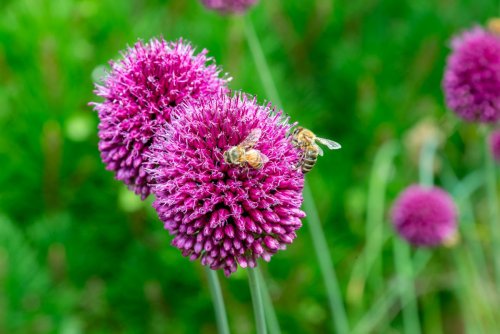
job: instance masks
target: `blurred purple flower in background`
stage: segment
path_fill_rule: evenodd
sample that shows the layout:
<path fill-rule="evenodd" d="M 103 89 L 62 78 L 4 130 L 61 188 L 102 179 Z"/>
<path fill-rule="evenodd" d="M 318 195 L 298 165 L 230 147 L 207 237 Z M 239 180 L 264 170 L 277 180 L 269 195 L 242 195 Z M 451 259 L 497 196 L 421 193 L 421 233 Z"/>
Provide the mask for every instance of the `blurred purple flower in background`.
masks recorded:
<path fill-rule="evenodd" d="M 393 205 L 392 212 L 392 222 L 396 230 L 400 236 L 411 244 L 418 246 L 437 246 L 444 243 L 456 233 L 457 225 L 457 214 L 455 205 L 450 195 L 442 189 L 435 187 L 430 188 L 417 185 L 412 185 L 404 190 L 398 197 Z"/>
<path fill-rule="evenodd" d="M 446 101 L 449 108 L 466 121 L 490 123 L 500 121 L 500 36 L 479 27 L 476 27 L 454 38 L 451 45 L 452 52 L 447 61 L 443 83 Z"/>
<path fill-rule="evenodd" d="M 145 44 L 139 42 L 132 48 L 128 48 L 119 61 L 111 63 L 111 71 L 105 76 L 103 85 L 96 84 L 95 94 L 104 98 L 103 103 L 92 103 L 99 116 L 99 150 L 107 169 L 115 172 L 117 179 L 123 181 L 144 200 L 150 193 L 144 162 L 144 154 L 148 152 L 152 141 L 152 137 L 161 124 L 170 121 L 170 114 L 177 105 L 188 98 L 199 99 L 209 97 L 222 89 L 226 90 L 227 78 L 219 78 L 220 71 L 206 55 L 207 51 L 203 50 L 196 56 L 190 44 L 180 40 L 176 42 L 167 42 L 162 39 L 153 39 Z"/>
<path fill-rule="evenodd" d="M 201 257 L 201 263 L 213 269 L 223 269 L 227 276 L 236 271 L 238 263 L 241 267 L 255 266 L 258 258 L 269 261 L 271 256 L 295 239 L 297 229 L 301 227 L 301 218 L 306 215 L 300 208 L 303 200 L 302 195 L 304 176 L 296 167 L 300 154 L 287 134 L 291 126 L 281 113 L 260 105 L 243 94 L 237 93 L 232 97 L 221 94 L 216 98 L 196 101 L 192 100 L 180 105 L 173 113 L 171 123 L 156 137 L 150 155 L 153 189 L 156 199 L 153 205 L 164 223 L 164 227 L 175 237 L 172 244 L 181 250 L 183 255 L 193 260 Z M 239 166 L 226 163 L 222 154 L 231 147 L 240 144 L 253 129 L 260 129 L 262 134 L 254 148 L 267 156 L 270 160 L 259 170 L 246 165 Z"/>
<path fill-rule="evenodd" d="M 210 9 L 218 11 L 222 13 L 237 13 L 242 14 L 250 7 L 258 2 L 258 0 L 201 0 L 204 6 Z"/>
<path fill-rule="evenodd" d="M 500 129 L 495 129 L 490 135 L 489 141 L 490 145 L 490 151 L 494 159 L 499 163 L 500 163 Z"/>

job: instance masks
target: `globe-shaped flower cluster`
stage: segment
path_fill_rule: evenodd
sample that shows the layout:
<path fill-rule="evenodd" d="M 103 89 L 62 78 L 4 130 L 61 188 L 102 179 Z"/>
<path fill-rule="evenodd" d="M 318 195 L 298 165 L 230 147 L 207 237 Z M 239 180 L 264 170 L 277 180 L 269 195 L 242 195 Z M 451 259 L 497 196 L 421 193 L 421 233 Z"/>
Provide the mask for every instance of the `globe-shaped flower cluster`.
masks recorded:
<path fill-rule="evenodd" d="M 454 38 L 452 42 L 452 52 L 448 59 L 443 82 L 443 86 L 448 107 L 464 120 L 472 122 L 494 123 L 500 121 L 500 35 L 477 27 Z"/>
<path fill-rule="evenodd" d="M 395 202 L 392 209 L 392 222 L 396 230 L 400 236 L 411 244 L 418 246 L 438 246 L 454 236 L 457 226 L 457 214 L 455 205 L 450 195 L 442 189 L 435 187 L 425 187 L 418 185 L 412 185 L 404 190 L 398 197 Z"/>
<path fill-rule="evenodd" d="M 177 107 L 170 121 L 156 137 L 149 155 L 154 193 L 156 197 L 154 205 L 164 225 L 175 237 L 172 243 L 182 251 L 183 255 L 195 259 L 201 258 L 201 262 L 213 269 L 223 269 L 227 276 L 236 270 L 238 264 L 242 267 L 255 266 L 258 258 L 269 260 L 272 254 L 288 245 L 297 237 L 295 232 L 301 225 L 301 218 L 306 215 L 300 210 L 304 177 L 296 167 L 300 153 L 293 145 L 288 134 L 291 126 L 281 113 L 257 104 L 255 100 L 238 93 L 232 97 L 222 94 L 212 99 L 188 101 Z M 253 129 L 260 129 L 261 135 L 254 148 L 269 158 L 261 169 L 231 164 L 224 160 L 224 152 L 242 142 Z"/>
<path fill-rule="evenodd" d="M 212 63 L 205 49 L 196 55 L 192 47 L 183 41 L 167 42 L 162 39 L 153 39 L 146 44 L 139 42 L 125 52 L 120 60 L 111 63 L 111 71 L 105 76 L 103 85 L 97 85 L 95 93 L 104 98 L 104 102 L 92 103 L 99 116 L 99 147 L 102 159 L 108 170 L 114 171 L 117 179 L 122 181 L 143 198 L 147 197 L 150 192 L 144 157 L 149 150 L 153 136 L 163 124 L 170 122 L 170 114 L 175 107 L 186 99 L 200 99 L 207 98 L 226 88 L 227 79 L 219 77 L 220 70 Z"/>

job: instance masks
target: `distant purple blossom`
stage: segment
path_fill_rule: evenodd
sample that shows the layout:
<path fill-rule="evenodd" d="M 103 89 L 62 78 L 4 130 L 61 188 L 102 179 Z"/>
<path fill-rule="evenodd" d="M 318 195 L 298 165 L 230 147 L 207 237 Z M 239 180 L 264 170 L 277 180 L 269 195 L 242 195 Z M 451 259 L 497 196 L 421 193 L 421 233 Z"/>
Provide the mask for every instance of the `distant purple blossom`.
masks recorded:
<path fill-rule="evenodd" d="M 435 187 L 429 188 L 418 185 L 412 185 L 404 190 L 398 197 L 395 202 L 392 209 L 392 222 L 396 230 L 401 237 L 410 243 L 416 246 L 436 246 L 441 244 L 453 236 L 456 230 L 456 224 L 457 214 L 454 202 L 450 195 L 442 189 Z"/>
<path fill-rule="evenodd" d="M 200 99 L 212 95 L 225 88 L 227 79 L 219 77 L 219 70 L 206 55 L 207 51 L 203 50 L 196 55 L 190 44 L 180 40 L 176 42 L 168 42 L 162 39 L 153 39 L 147 43 L 137 42 L 134 47 L 128 48 L 117 62 L 111 62 L 111 70 L 104 79 L 103 85 L 96 84 L 95 94 L 104 98 L 103 103 L 92 103 L 99 116 L 99 147 L 102 159 L 108 170 L 114 171 L 117 179 L 121 180 L 144 199 L 149 195 L 150 191 L 144 164 L 144 156 L 149 150 L 153 135 L 163 122 L 169 122 L 172 110 L 180 103 L 189 98 Z"/>
<path fill-rule="evenodd" d="M 245 95 L 237 93 L 232 97 L 222 94 L 216 98 L 187 102 L 179 106 L 172 114 L 172 120 L 155 139 L 150 156 L 153 189 L 156 199 L 153 205 L 167 230 L 175 237 L 171 243 L 181 250 L 183 255 L 193 260 L 201 258 L 201 263 L 213 269 L 223 269 L 227 276 L 236 271 L 238 263 L 241 267 L 254 267 L 258 258 L 269 261 L 272 255 L 295 239 L 297 229 L 301 227 L 301 218 L 306 215 L 301 209 L 304 175 L 295 167 L 300 156 L 287 133 L 291 126 L 281 113 L 260 105 Z M 262 135 L 254 148 L 267 156 L 270 160 L 260 169 L 254 169 L 246 165 L 240 166 L 230 165 L 224 161 L 223 153 L 231 147 L 238 145 L 254 129 L 261 129 Z"/>
<path fill-rule="evenodd" d="M 492 132 L 489 139 L 490 147 L 490 151 L 494 159 L 499 163 L 500 163 L 500 129 L 497 129 Z"/>
<path fill-rule="evenodd" d="M 244 13 L 248 8 L 252 6 L 258 2 L 258 0 L 201 0 L 204 6 L 210 9 L 218 11 L 222 13 Z"/>
<path fill-rule="evenodd" d="M 448 107 L 466 121 L 492 123 L 500 120 L 500 36 L 487 31 L 478 26 L 454 38 L 451 45 L 452 52 L 448 59 L 444 77 L 443 86 Z"/>

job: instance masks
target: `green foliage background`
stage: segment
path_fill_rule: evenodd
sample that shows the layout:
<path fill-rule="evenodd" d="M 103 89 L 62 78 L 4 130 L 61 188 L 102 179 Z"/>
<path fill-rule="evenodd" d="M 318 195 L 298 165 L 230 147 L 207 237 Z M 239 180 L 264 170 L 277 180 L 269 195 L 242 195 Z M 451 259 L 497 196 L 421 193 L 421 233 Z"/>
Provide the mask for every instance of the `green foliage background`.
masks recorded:
<path fill-rule="evenodd" d="M 262 103 L 268 100 L 246 40 L 243 17 L 223 16 L 205 10 L 196 0 L 113 1 L 109 0 L 1 0 L 0 5 L 0 333 L 213 333 L 217 331 L 205 274 L 198 262 L 191 263 L 169 244 L 171 239 L 150 207 L 151 200 L 142 203 L 103 168 L 97 148 L 97 116 L 87 104 L 97 99 L 93 94 L 93 82 L 100 77 L 109 60 L 119 58 L 119 51 L 138 40 L 161 35 L 172 40 L 181 37 L 192 42 L 198 49 L 207 48 L 220 66 L 234 78 L 230 88 L 256 94 Z M 395 278 L 391 230 L 385 217 L 391 202 L 403 187 L 418 181 L 418 171 L 402 141 L 408 130 L 425 117 L 435 120 L 447 139 L 439 153 L 444 167 L 436 181 L 451 190 L 461 178 L 483 168 L 483 139 L 478 127 L 461 123 L 445 109 L 440 86 L 450 37 L 456 32 L 499 14 L 497 1 L 479 0 L 399 1 L 260 0 L 248 16 L 257 32 L 286 112 L 294 119 L 320 135 L 341 142 L 344 149 L 326 154 L 308 176 L 332 254 L 352 327 L 359 323 L 377 301 L 383 301 Z M 428 333 L 488 330 L 488 325 L 500 324 L 498 292 L 491 283 L 491 248 L 485 225 L 485 191 L 481 188 L 475 193 L 471 211 L 477 214 L 477 239 L 463 241 L 453 250 L 445 248 L 434 250 L 430 261 L 416 280 L 421 326 Z M 284 333 L 320 333 L 330 330 L 327 300 L 306 223 L 295 243 L 262 267 Z M 374 212 L 366 211 L 374 158 L 382 145 L 392 140 L 399 149 L 387 183 L 376 184 L 387 197 L 380 208 L 383 234 L 376 255 L 376 272 L 353 275 L 358 259 L 366 255 L 366 242 L 377 237 L 366 233 L 366 222 Z M 245 271 L 239 271 L 229 279 L 221 278 L 231 327 L 235 333 L 252 333 L 255 327 Z M 373 332 L 400 332 L 403 325 L 397 301 L 370 327 Z M 476 263 L 477 247 L 484 248 L 485 265 Z M 481 298 L 469 313 L 467 298 Z"/>

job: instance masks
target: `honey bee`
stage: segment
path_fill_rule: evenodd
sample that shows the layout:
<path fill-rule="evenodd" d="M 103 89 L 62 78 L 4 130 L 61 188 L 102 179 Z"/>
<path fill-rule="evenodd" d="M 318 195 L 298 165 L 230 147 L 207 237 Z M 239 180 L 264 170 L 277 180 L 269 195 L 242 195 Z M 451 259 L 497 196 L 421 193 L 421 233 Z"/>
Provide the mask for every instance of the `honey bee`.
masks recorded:
<path fill-rule="evenodd" d="M 301 169 L 302 173 L 304 174 L 310 171 L 314 166 L 317 161 L 318 155 L 322 157 L 324 153 L 320 146 L 317 145 L 316 142 L 320 143 L 326 146 L 330 149 L 340 149 L 341 145 L 336 142 L 331 140 L 318 137 L 311 131 L 302 127 L 296 127 L 292 133 L 292 142 L 294 146 L 302 150 L 302 155 L 300 159 L 297 167 Z"/>
<path fill-rule="evenodd" d="M 260 138 L 262 132 L 260 128 L 256 128 L 251 130 L 249 134 L 241 143 L 236 146 L 231 146 L 228 150 L 224 152 L 223 157 L 225 162 L 232 165 L 241 166 L 246 163 L 251 167 L 255 169 L 261 169 L 265 163 L 269 161 L 268 157 L 258 150 L 253 148 L 256 144 Z"/>

